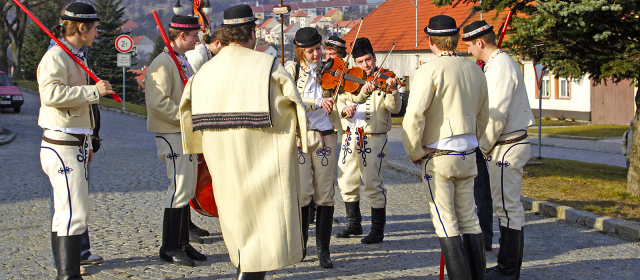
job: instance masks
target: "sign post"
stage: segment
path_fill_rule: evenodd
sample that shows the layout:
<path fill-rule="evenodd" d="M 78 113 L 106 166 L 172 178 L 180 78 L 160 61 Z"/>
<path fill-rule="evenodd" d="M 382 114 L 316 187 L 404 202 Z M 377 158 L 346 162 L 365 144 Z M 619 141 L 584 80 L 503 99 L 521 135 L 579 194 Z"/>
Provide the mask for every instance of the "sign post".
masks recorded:
<path fill-rule="evenodd" d="M 122 110 L 125 110 L 125 81 L 126 67 L 131 67 L 131 54 L 129 53 L 134 47 L 133 41 L 131 37 L 127 35 L 119 35 L 115 41 L 116 49 L 121 53 L 117 55 L 117 67 L 123 67 L 123 98 L 122 106 L 123 104 Z"/>

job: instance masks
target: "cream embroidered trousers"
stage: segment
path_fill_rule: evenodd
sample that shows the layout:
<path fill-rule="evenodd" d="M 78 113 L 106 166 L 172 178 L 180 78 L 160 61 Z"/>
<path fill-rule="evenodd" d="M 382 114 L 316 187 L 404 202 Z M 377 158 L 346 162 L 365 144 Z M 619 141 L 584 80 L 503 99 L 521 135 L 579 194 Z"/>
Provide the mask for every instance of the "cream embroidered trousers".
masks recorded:
<path fill-rule="evenodd" d="M 350 131 L 342 136 L 342 143 L 340 153 L 338 160 L 338 183 L 342 197 L 344 202 L 355 202 L 360 201 L 360 191 L 361 179 L 364 184 L 364 193 L 369 199 L 372 208 L 386 208 L 386 195 L 387 191 L 383 184 L 382 176 L 386 166 L 386 155 L 388 154 L 387 135 L 386 133 L 364 135 L 361 139 L 359 134 L 354 131 Z M 359 146 L 363 139 L 363 147 Z"/>
<path fill-rule="evenodd" d="M 170 184 L 165 204 L 165 208 L 180 208 L 186 206 L 194 196 L 197 179 L 197 155 L 183 154 L 181 135 L 180 133 L 157 133 L 155 138 L 158 152 L 157 155 L 167 166 L 167 174 Z"/>
<path fill-rule="evenodd" d="M 323 136 L 317 131 L 309 130 L 307 133 L 308 153 L 306 154 L 299 151 L 298 159 L 300 174 L 301 190 L 300 195 L 301 207 L 309 205 L 312 197 L 316 205 L 321 206 L 333 206 L 335 193 L 334 186 L 334 182 L 336 178 L 336 162 L 337 134 L 332 134 Z"/>
<path fill-rule="evenodd" d="M 42 169 L 49 178 L 53 189 L 54 212 L 52 220 L 51 231 L 56 232 L 58 236 L 69 236 L 82 234 L 86 229 L 89 217 L 88 177 L 87 162 L 89 154 L 89 141 L 90 137 L 85 137 L 83 147 L 60 145 L 56 145 L 42 141 L 40 154 Z M 78 139 L 68 134 L 61 132 L 49 130 L 45 130 L 44 136 L 54 140 L 73 141 L 78 141 Z"/>
<path fill-rule="evenodd" d="M 475 158 L 474 150 L 460 153 L 452 153 L 421 160 L 423 171 L 423 175 L 422 179 L 430 209 L 430 213 L 437 237 L 450 237 L 457 236 L 461 234 L 476 234 L 481 232 L 477 215 L 475 209 L 474 195 L 473 191 L 474 183 L 473 181 L 477 174 L 477 168 Z"/>
<path fill-rule="evenodd" d="M 496 145 L 491 152 L 490 157 L 487 157 L 488 170 L 489 172 L 494 211 L 497 215 L 500 221 L 500 225 L 506 227 L 517 230 L 521 230 L 525 223 L 523 206 L 520 199 L 521 195 L 521 180 L 523 173 L 523 168 L 531 156 L 529 137 L 519 142 L 505 145 Z"/>

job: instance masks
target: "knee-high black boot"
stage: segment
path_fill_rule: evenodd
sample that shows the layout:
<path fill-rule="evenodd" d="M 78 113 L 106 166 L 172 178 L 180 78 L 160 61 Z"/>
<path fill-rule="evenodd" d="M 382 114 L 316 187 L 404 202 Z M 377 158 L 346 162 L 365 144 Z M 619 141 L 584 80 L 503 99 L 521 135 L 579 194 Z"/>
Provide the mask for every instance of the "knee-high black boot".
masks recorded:
<path fill-rule="evenodd" d="M 57 251 L 54 256 L 57 254 L 56 264 L 58 271 L 57 280 L 73 280 L 82 279 L 80 271 L 81 249 L 82 235 L 74 235 L 70 236 L 57 236 L 55 244 Z"/>
<path fill-rule="evenodd" d="M 343 229 L 340 233 L 336 234 L 335 237 L 342 238 L 347 238 L 353 235 L 361 235 L 363 232 L 361 224 L 362 218 L 359 206 L 359 201 L 354 202 L 345 202 L 345 207 L 347 219 L 347 227 Z"/>
<path fill-rule="evenodd" d="M 303 206 L 305 207 L 301 207 L 301 222 L 303 241 L 303 259 L 306 257 L 307 253 L 307 243 L 308 239 L 309 223 L 309 216 L 310 206 Z"/>
<path fill-rule="evenodd" d="M 318 256 L 319 262 L 321 267 L 326 268 L 334 268 L 330 256 L 330 252 L 329 248 L 332 229 L 333 219 L 334 206 L 317 206 L 318 217 L 316 221 L 316 242 L 318 250 Z"/>
<path fill-rule="evenodd" d="M 488 273 L 486 279 L 491 280 L 510 280 L 517 279 L 518 265 L 520 261 L 520 242 L 522 231 L 500 226 L 501 237 L 500 238 L 500 246 L 498 254 L 497 266 L 492 271 Z"/>
<path fill-rule="evenodd" d="M 459 236 L 454 236 L 452 237 L 443 237 L 439 238 L 440 243 L 442 250 L 448 275 L 448 279 L 453 280 L 467 280 L 472 279 L 471 272 L 462 240 Z"/>
<path fill-rule="evenodd" d="M 189 242 L 192 243 L 204 244 L 204 240 L 199 236 L 196 230 L 196 229 L 203 230 L 199 228 L 194 224 L 193 223 L 191 219 L 191 212 L 189 208 L 189 205 L 186 206 L 188 228 L 188 232 Z"/>
<path fill-rule="evenodd" d="M 267 272 L 241 272 L 240 265 L 237 269 L 237 275 L 235 279 L 238 280 L 261 280 L 265 279 L 266 273 Z"/>
<path fill-rule="evenodd" d="M 316 207 L 317 207 L 313 199 L 314 198 L 312 198 L 309 205 L 309 212 L 308 214 L 309 224 L 313 224 L 316 216 Z"/>
<path fill-rule="evenodd" d="M 188 225 L 190 213 L 189 205 L 187 205 L 182 208 L 181 218 L 182 216 L 180 227 L 180 248 L 190 259 L 200 261 L 204 261 L 208 258 L 199 252 L 189 244 L 189 227 Z"/>
<path fill-rule="evenodd" d="M 195 264 L 182 250 L 180 246 L 181 225 L 182 213 L 183 208 L 165 208 L 164 214 L 163 225 L 162 245 L 159 251 L 159 255 L 161 259 L 178 265 L 191 266 L 195 266 Z"/>
<path fill-rule="evenodd" d="M 463 239 L 463 243 L 465 247 L 465 251 L 468 258 L 472 280 L 484 280 L 486 277 L 486 262 L 484 241 L 483 232 L 478 234 L 466 234 L 462 235 Z"/>
<path fill-rule="evenodd" d="M 371 214 L 372 222 L 371 231 L 368 235 L 361 239 L 361 243 L 366 244 L 370 244 L 379 243 L 383 241 L 384 235 L 384 231 L 386 223 L 386 208 L 371 208 Z"/>
<path fill-rule="evenodd" d="M 524 239 L 524 228 L 523 226 L 521 231 L 520 238 L 520 247 L 519 260 L 517 270 L 516 279 L 519 279 L 520 277 L 520 272 L 523 260 Z"/>

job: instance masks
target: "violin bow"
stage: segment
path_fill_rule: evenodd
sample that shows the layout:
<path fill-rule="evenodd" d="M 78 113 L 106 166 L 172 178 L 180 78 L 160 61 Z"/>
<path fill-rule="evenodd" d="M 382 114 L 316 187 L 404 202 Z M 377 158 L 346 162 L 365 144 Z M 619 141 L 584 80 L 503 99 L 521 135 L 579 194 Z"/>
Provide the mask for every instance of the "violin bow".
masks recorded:
<path fill-rule="evenodd" d="M 345 60 L 345 66 L 342 70 L 339 77 L 338 84 L 335 89 L 333 97 L 334 101 L 337 100 L 338 92 L 343 79 L 344 75 L 345 72 L 348 67 L 349 60 L 351 56 L 353 51 L 353 47 L 357 39 L 363 23 L 365 17 L 361 17 L 358 29 L 356 35 L 351 43 L 351 49 L 347 56 Z"/>
<path fill-rule="evenodd" d="M 51 39 L 81 67 L 89 76 L 93 80 L 97 83 L 101 80 L 89 69 L 73 54 L 72 54 L 70 50 L 66 48 L 66 46 L 61 43 L 59 39 L 55 36 L 29 11 L 21 2 L 17 0 L 12 1 L 34 21 Z M 123 101 L 116 93 L 110 95 L 114 100 L 120 103 Z"/>
<path fill-rule="evenodd" d="M 381 71 L 383 68 L 384 63 L 388 57 L 395 47 L 396 45 L 396 43 L 393 43 L 393 44 L 389 51 L 386 55 L 381 64 L 380 65 L 379 69 L 376 71 L 375 78 L 377 79 L 381 73 Z"/>
<path fill-rule="evenodd" d="M 204 0 L 195 0 L 193 1 L 193 5 L 194 17 L 195 15 L 198 19 L 198 20 L 201 25 L 200 31 L 201 31 L 208 35 L 212 35 L 212 31 L 211 29 L 210 22 L 207 15 L 203 10 L 204 6 Z"/>

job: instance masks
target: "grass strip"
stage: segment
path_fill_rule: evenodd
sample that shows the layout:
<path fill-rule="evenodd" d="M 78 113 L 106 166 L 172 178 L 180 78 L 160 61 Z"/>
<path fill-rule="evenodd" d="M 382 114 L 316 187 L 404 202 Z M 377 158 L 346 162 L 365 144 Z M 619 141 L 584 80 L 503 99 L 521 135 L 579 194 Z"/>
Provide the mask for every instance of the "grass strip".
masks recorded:
<path fill-rule="evenodd" d="M 138 105 L 127 102 L 125 102 L 125 106 L 126 110 L 137 114 L 143 115 L 147 116 L 147 110 L 145 106 Z M 122 109 L 122 103 L 120 103 L 110 98 L 102 97 L 101 96 L 99 105 L 101 106 L 110 107 L 108 108 Z"/>
<path fill-rule="evenodd" d="M 542 134 L 555 134 L 576 136 L 593 137 L 622 137 L 625 131 L 629 129 L 629 125 L 585 125 L 581 126 L 562 127 L 548 128 L 542 128 Z M 537 134 L 539 129 L 535 128 L 531 128 L 527 130 L 529 134 Z"/>
<path fill-rule="evenodd" d="M 522 195 L 528 197 L 568 206 L 579 210 L 586 211 L 601 215 L 640 222 L 640 198 L 626 192 L 627 178 L 627 168 L 598 164 L 556 159 L 542 159 L 542 165 L 528 165 L 524 167 L 525 173 L 522 179 Z M 532 159 L 532 161 L 541 161 Z"/>

